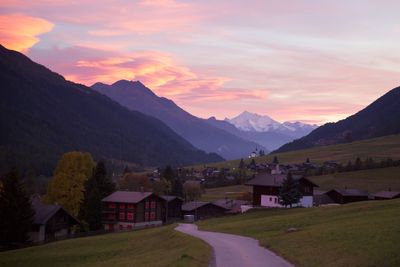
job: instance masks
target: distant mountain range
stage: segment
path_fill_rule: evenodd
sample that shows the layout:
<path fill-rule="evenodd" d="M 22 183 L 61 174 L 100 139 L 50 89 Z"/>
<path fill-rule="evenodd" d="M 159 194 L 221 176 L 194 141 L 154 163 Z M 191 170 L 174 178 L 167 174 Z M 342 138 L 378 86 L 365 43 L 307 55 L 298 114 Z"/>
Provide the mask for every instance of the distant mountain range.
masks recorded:
<path fill-rule="evenodd" d="M 244 137 L 208 123 L 206 120 L 196 117 L 187 112 L 178 106 L 172 101 L 163 97 L 159 97 L 148 88 L 138 81 L 133 81 L 121 80 L 110 85 L 99 83 L 94 84 L 91 88 L 100 93 L 109 97 L 128 109 L 141 112 L 159 119 L 165 123 L 177 133 L 188 141 L 194 146 L 207 152 L 213 152 L 217 153 L 226 159 L 236 159 L 248 156 L 256 147 L 267 150 L 261 145 L 249 140 Z"/>
<path fill-rule="evenodd" d="M 400 87 L 398 87 L 393 89 L 378 99 L 362 110 L 347 118 L 334 123 L 328 123 L 316 129 L 306 136 L 284 145 L 275 151 L 273 152 L 283 152 L 297 150 L 319 146 L 343 143 L 400 133 Z"/>
<path fill-rule="evenodd" d="M 157 166 L 169 164 L 182 165 L 220 161 L 224 159 L 215 154 L 208 154 L 194 147 L 159 120 L 135 111 L 131 111 L 105 96 L 87 87 L 66 80 L 61 76 L 34 62 L 22 54 L 5 48 L 0 45 L 0 128 L 0 172 L 4 171 L 11 166 L 16 166 L 22 169 L 32 168 L 41 173 L 51 174 L 57 161 L 64 152 L 75 150 L 90 152 L 96 158 L 116 159 L 148 166 Z M 165 99 L 160 99 L 163 104 L 172 106 L 175 104 Z M 122 86 L 124 82 L 117 84 Z"/>

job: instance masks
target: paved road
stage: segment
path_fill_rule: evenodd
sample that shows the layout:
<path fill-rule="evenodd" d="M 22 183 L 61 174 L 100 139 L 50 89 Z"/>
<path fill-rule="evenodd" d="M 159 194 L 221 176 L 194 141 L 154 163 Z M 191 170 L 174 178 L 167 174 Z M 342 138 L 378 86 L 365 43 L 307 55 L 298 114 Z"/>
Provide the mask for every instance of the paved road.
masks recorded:
<path fill-rule="evenodd" d="M 210 266 L 223 267 L 292 267 L 294 266 L 272 252 L 260 246 L 258 241 L 251 238 L 240 236 L 215 232 L 199 231 L 195 224 L 180 224 L 175 229 L 179 231 L 193 236 L 202 239 L 213 247 L 214 251 L 214 259 Z"/>

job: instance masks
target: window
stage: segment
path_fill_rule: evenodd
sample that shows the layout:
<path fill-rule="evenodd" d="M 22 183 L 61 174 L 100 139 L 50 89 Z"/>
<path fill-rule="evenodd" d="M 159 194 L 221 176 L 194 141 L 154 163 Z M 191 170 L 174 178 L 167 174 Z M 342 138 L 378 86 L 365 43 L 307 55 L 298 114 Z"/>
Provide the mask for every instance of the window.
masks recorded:
<path fill-rule="evenodd" d="M 150 220 L 152 221 L 156 219 L 156 213 L 154 212 L 150 212 Z"/>
<path fill-rule="evenodd" d="M 149 219 L 149 212 L 145 212 L 145 221 L 148 221 Z"/>
<path fill-rule="evenodd" d="M 124 212 L 120 212 L 119 215 L 119 220 L 125 220 L 125 213 Z"/>
<path fill-rule="evenodd" d="M 149 201 L 146 201 L 145 204 L 145 209 L 149 209 Z"/>
<path fill-rule="evenodd" d="M 123 225 L 119 225 L 119 230 L 123 230 L 124 229 Z"/>
<path fill-rule="evenodd" d="M 108 203 L 108 208 L 113 209 L 117 208 L 116 207 L 116 204 L 114 203 Z"/>
<path fill-rule="evenodd" d="M 151 201 L 151 209 L 155 209 L 156 207 L 156 202 L 155 201 Z"/>
<path fill-rule="evenodd" d="M 107 219 L 110 220 L 115 220 L 116 217 L 115 214 L 109 213 L 111 214 L 107 214 Z"/>
<path fill-rule="evenodd" d="M 274 201 L 274 203 L 277 203 L 277 198 L 275 198 Z"/>
<path fill-rule="evenodd" d="M 133 221 L 134 217 L 134 214 L 132 212 L 128 212 L 127 215 L 127 220 L 129 221 Z"/>
<path fill-rule="evenodd" d="M 272 202 L 272 197 L 269 198 L 270 202 Z"/>
<path fill-rule="evenodd" d="M 128 204 L 127 207 L 129 209 L 134 209 L 134 205 L 132 204 Z"/>
<path fill-rule="evenodd" d="M 125 209 L 125 204 L 124 203 L 120 203 L 119 205 L 119 209 Z"/>

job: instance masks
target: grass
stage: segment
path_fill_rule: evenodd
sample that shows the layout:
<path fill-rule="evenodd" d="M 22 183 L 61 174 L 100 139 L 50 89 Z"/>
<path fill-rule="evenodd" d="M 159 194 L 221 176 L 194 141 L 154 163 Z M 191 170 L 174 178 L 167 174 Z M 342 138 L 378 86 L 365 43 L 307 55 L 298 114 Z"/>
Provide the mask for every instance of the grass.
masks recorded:
<path fill-rule="evenodd" d="M 370 157 L 378 161 L 390 157 L 394 159 L 400 159 L 400 135 L 391 135 L 382 137 L 349 143 L 318 147 L 308 149 L 263 156 L 255 158 L 256 163 L 267 162 L 272 162 L 274 156 L 277 156 L 280 162 L 284 164 L 291 163 L 299 163 L 304 162 L 308 157 L 312 162 L 321 163 L 330 160 L 346 163 L 350 160 L 354 161 L 357 157 L 361 157 L 363 159 Z M 207 165 L 220 168 L 224 167 L 227 168 L 237 168 L 241 159 L 237 160 L 227 161 Z M 198 165 L 193 168 L 201 169 L 204 165 Z M 244 160 L 249 163 L 250 159 Z"/>
<path fill-rule="evenodd" d="M 298 266 L 317 267 L 377 266 L 382 267 L 400 267 L 400 199 L 387 201 L 373 201 L 354 203 L 341 206 L 300 209 L 279 209 L 257 210 L 241 215 L 212 219 L 199 222 L 200 228 L 204 230 L 224 232 L 248 236 L 258 239 L 262 245 L 271 249 Z M 286 230 L 291 227 L 295 227 L 299 231 L 287 233 Z"/>
<path fill-rule="evenodd" d="M 234 185 L 232 186 L 228 186 L 212 188 L 206 189 L 204 195 L 203 193 L 200 200 L 203 201 L 214 201 L 214 200 L 227 198 L 234 199 L 242 193 L 245 192 L 252 192 L 252 187 L 243 185 Z"/>
<path fill-rule="evenodd" d="M 195 267 L 207 267 L 211 253 L 211 249 L 207 244 L 202 241 L 173 230 L 174 226 L 167 226 L 155 228 L 130 232 L 116 233 L 90 237 L 73 239 L 51 243 L 44 245 L 0 253 L 0 266 L 5 267 L 20 266 L 39 267 L 50 266 L 54 267 L 71 266 L 111 266 L 115 267 L 120 266 L 130 266 L 167 267 L 165 266 L 184 267 L 188 266 Z"/>
<path fill-rule="evenodd" d="M 383 190 L 388 190 L 389 188 L 394 191 L 400 191 L 400 167 L 392 167 L 390 168 L 374 169 L 340 173 L 318 176 L 314 176 L 307 178 L 319 185 L 321 190 L 328 190 L 334 188 L 353 188 L 365 190 L 372 193 Z"/>

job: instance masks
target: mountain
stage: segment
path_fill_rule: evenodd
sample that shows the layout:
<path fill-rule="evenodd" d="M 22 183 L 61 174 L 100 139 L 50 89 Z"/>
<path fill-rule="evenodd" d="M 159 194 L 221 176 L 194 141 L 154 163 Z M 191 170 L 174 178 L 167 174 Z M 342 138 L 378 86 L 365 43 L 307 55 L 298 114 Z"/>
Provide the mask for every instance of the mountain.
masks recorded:
<path fill-rule="evenodd" d="M 398 87 L 393 89 L 381 97 L 359 112 L 343 120 L 341 120 L 335 123 L 328 123 L 316 129 L 306 136 L 290 143 L 284 145 L 274 152 L 284 152 L 319 146 L 349 142 L 358 140 L 362 140 L 371 138 L 400 133 L 400 87 Z"/>
<path fill-rule="evenodd" d="M 159 119 L 173 129 L 174 131 L 187 140 L 194 146 L 207 152 L 213 152 L 217 153 L 226 159 L 236 159 L 248 156 L 255 147 L 261 147 L 259 144 L 246 140 L 224 130 L 213 126 L 201 119 L 190 114 L 178 106 L 172 101 L 163 97 L 159 97 L 148 88 L 138 81 L 130 81 L 122 80 L 110 85 L 101 83 L 97 83 L 92 86 L 92 89 L 105 95 L 131 110 L 136 110 Z"/>
<path fill-rule="evenodd" d="M 265 152 L 271 151 L 278 148 L 282 145 L 293 140 L 293 137 L 284 134 L 273 132 L 267 132 L 245 131 L 237 128 L 233 125 L 225 120 L 217 120 L 214 116 L 206 120 L 207 122 L 215 127 L 222 129 L 239 137 L 248 140 L 255 142 L 266 148 Z"/>
<path fill-rule="evenodd" d="M 255 113 L 251 113 L 246 110 L 237 116 L 231 119 L 226 118 L 225 120 L 233 125 L 237 128 L 243 131 L 250 132 L 261 132 L 280 133 L 294 138 L 298 138 L 303 136 L 309 133 L 318 126 L 306 124 L 299 122 L 287 122 L 281 123 L 277 121 L 266 115 L 260 115 Z"/>
<path fill-rule="evenodd" d="M 33 168 L 42 173 L 50 174 L 54 168 L 57 161 L 64 152 L 78 150 L 90 152 L 96 158 L 116 159 L 148 166 L 155 166 L 169 164 L 179 165 L 219 161 L 223 159 L 215 154 L 207 154 L 194 147 L 159 120 L 141 113 L 128 110 L 104 95 L 98 93 L 85 86 L 68 81 L 61 76 L 34 62 L 22 54 L 0 46 L 0 82 L 1 86 L 0 95 L 0 172 L 12 165 L 16 165 L 22 169 Z"/>

